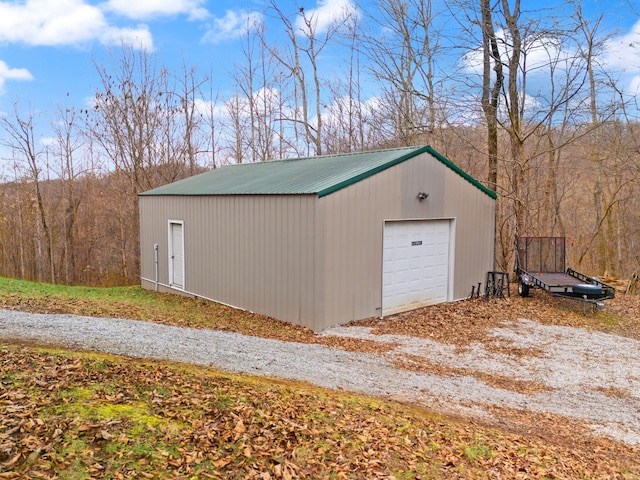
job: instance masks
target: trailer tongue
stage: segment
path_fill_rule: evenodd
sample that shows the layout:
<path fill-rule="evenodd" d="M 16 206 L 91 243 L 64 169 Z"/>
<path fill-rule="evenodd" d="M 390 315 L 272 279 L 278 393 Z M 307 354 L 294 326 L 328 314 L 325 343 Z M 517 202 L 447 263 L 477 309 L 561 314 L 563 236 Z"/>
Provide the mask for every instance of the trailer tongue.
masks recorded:
<path fill-rule="evenodd" d="M 603 300 L 615 298 L 615 288 L 598 280 L 566 267 L 566 250 L 564 237 L 519 237 L 516 242 L 516 256 L 515 271 L 518 281 L 518 291 L 521 297 L 527 297 L 531 288 L 537 287 L 547 291 L 553 295 L 567 297 L 594 303 L 598 303 Z"/>

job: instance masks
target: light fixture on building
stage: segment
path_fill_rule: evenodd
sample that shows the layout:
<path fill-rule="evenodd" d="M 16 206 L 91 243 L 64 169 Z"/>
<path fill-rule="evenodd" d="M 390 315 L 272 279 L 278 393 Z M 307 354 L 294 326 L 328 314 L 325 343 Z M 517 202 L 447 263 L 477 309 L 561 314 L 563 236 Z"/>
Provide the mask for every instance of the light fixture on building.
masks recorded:
<path fill-rule="evenodd" d="M 418 200 L 421 201 L 422 201 L 428 198 L 429 194 L 424 192 L 419 192 L 417 195 Z"/>

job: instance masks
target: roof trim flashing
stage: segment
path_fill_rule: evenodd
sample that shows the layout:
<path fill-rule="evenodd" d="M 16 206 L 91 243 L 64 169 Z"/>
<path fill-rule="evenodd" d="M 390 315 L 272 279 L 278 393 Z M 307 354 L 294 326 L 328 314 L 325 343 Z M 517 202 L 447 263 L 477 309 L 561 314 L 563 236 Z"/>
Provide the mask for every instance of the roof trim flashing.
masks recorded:
<path fill-rule="evenodd" d="M 430 146 L 426 146 L 424 151 L 427 151 L 436 158 L 449 168 L 466 180 L 478 188 L 493 199 L 497 199 L 497 193 L 487 187 L 467 173 L 454 163 L 443 155 L 438 152 Z"/>
<path fill-rule="evenodd" d="M 460 167 L 443 155 L 438 152 L 432 147 L 428 145 L 416 149 L 383 165 L 374 168 L 368 171 L 320 191 L 317 194 L 319 198 L 329 195 L 394 166 L 423 153 L 428 153 L 470 183 L 495 200 L 497 198 L 497 194 L 460 168 Z"/>
<path fill-rule="evenodd" d="M 317 196 L 320 198 L 328 195 L 354 184 L 403 162 L 422 153 L 427 152 L 430 147 L 426 146 L 414 149 L 408 153 L 386 163 L 341 182 L 324 189 L 317 192 Z"/>

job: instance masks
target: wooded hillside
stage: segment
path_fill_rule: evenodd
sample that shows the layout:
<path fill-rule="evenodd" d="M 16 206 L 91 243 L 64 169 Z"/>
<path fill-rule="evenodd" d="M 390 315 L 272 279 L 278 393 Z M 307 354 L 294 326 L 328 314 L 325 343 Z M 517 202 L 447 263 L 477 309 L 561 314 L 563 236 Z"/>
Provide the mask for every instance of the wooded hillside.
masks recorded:
<path fill-rule="evenodd" d="M 519 2 L 480 0 L 450 4 L 447 10 L 437 11 L 428 0 L 379 0 L 376 11 L 363 15 L 348 10 L 328 28 L 320 29 L 301 7 L 286 12 L 270 0 L 265 13 L 278 20 L 289 41 L 275 44 L 264 24 L 250 29 L 233 73 L 237 93 L 227 100 L 216 97 L 215 81 L 186 66 L 180 71 L 168 71 L 151 53 L 125 47 L 94 65 L 101 81 L 90 106 L 71 106 L 65 99 L 51 112 L 29 112 L 22 101 L 0 121 L 2 152 L 12 171 L 5 171 L 0 188 L 0 275 L 56 283 L 95 285 L 136 284 L 139 280 L 139 228 L 137 194 L 201 171 L 229 164 L 411 145 L 430 144 L 498 194 L 496 245 L 497 270 L 511 271 L 516 235 L 566 235 L 569 265 L 591 275 L 627 278 L 640 267 L 640 130 L 638 100 L 608 71 L 603 53 L 609 36 L 600 30 L 600 21 L 586 21 L 578 3 L 557 12 L 521 12 Z"/>

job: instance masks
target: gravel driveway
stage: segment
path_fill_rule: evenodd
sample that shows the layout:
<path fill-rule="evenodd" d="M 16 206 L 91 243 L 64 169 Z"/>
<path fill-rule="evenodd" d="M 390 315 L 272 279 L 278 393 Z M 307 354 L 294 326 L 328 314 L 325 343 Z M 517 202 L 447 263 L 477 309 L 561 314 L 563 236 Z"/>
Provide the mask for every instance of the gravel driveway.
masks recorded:
<path fill-rule="evenodd" d="M 548 413 L 582 421 L 591 427 L 595 434 L 610 437 L 629 444 L 640 445 L 640 341 L 618 336 L 568 327 L 546 326 L 524 319 L 507 322 L 494 329 L 487 343 L 474 343 L 463 348 L 439 343 L 432 340 L 398 335 L 374 335 L 365 327 L 335 327 L 322 334 L 371 340 L 392 346 L 383 354 L 354 353 L 321 345 L 278 341 L 226 332 L 175 327 L 140 321 L 63 315 L 34 314 L 0 309 L 0 339 L 96 351 L 139 358 L 157 359 L 211 366 L 222 370 L 305 381 L 319 386 L 410 402 L 442 412 L 491 418 L 490 410 L 507 407 L 523 412 Z M 412 369 L 398 367 L 398 362 L 414 365 Z"/>

